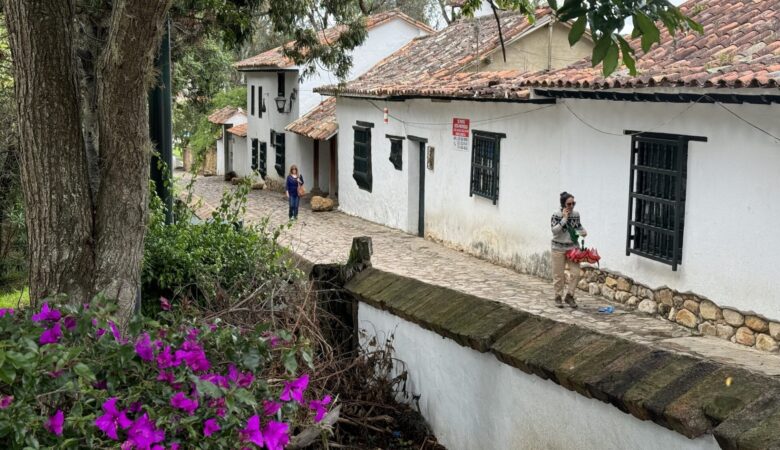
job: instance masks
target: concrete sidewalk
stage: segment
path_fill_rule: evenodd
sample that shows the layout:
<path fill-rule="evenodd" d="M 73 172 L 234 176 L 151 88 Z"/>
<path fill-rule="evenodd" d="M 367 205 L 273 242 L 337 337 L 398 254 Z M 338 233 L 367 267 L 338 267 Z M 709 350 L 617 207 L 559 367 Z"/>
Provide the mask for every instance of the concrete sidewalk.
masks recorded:
<path fill-rule="evenodd" d="M 550 282 L 502 267 L 470 255 L 418 237 L 339 212 L 314 213 L 302 202 L 298 221 L 283 234 L 281 241 L 301 257 L 313 263 L 333 263 L 346 261 L 354 236 L 371 236 L 373 243 L 372 264 L 379 269 L 480 297 L 497 300 L 524 311 L 561 322 L 575 324 L 609 335 L 621 337 L 642 344 L 646 344 L 727 364 L 735 364 L 745 369 L 769 375 L 780 375 L 780 356 L 751 349 L 717 338 L 696 335 L 689 329 L 663 319 L 628 310 L 623 305 L 581 292 L 578 297 L 579 309 L 558 309 L 552 303 L 553 292 Z M 287 203 L 283 194 L 269 191 L 251 191 L 248 197 L 246 220 L 255 222 L 267 217 L 272 227 L 287 223 Z M 207 216 L 219 203 L 222 193 L 233 186 L 216 177 L 198 178 L 194 186 L 195 199 L 201 202 L 196 211 L 200 217 Z M 611 314 L 598 313 L 598 308 L 612 303 L 616 311 Z"/>

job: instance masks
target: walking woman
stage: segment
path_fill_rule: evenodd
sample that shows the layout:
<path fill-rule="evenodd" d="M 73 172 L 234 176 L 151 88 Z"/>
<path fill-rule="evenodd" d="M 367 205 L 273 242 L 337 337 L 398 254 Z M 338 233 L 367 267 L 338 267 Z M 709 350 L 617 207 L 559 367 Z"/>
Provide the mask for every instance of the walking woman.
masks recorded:
<path fill-rule="evenodd" d="M 301 193 L 304 182 L 303 177 L 299 173 L 296 165 L 291 165 L 289 171 L 286 181 L 286 193 L 289 203 L 289 220 L 296 220 L 298 215 L 298 211 Z"/>
<path fill-rule="evenodd" d="M 560 209 L 553 214 L 551 220 L 551 227 L 553 236 L 551 253 L 553 280 L 555 295 L 554 303 L 557 307 L 563 308 L 564 302 L 573 308 L 577 308 L 575 297 L 576 289 L 581 276 L 580 263 L 574 263 L 566 258 L 565 253 L 577 245 L 578 236 L 586 236 L 587 232 L 582 226 L 579 213 L 573 209 L 576 204 L 574 196 L 566 191 L 560 194 Z M 570 277 L 567 285 L 565 277 L 566 266 L 568 266 Z"/>

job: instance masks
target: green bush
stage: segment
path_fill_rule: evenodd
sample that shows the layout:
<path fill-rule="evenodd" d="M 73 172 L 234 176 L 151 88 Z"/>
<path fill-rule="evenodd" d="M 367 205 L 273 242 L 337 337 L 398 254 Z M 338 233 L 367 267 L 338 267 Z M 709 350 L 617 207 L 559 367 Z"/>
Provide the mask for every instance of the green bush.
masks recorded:
<path fill-rule="evenodd" d="M 298 361 L 308 363 L 307 372 L 313 373 L 309 349 L 292 343 L 286 333 L 270 334 L 263 325 L 250 330 L 241 330 L 223 323 L 199 324 L 175 318 L 171 312 L 161 313 L 159 322 L 135 318 L 127 332 L 119 330 L 113 322 L 114 304 L 97 297 L 92 303 L 79 306 L 44 303 L 40 310 L 0 310 L 0 448 L 55 448 L 196 449 L 281 448 L 296 430 L 310 426 L 322 419 L 330 399 L 305 399 L 309 375 L 298 371 Z"/>
<path fill-rule="evenodd" d="M 196 300 L 202 306 L 212 302 L 219 298 L 227 302 L 236 302 L 264 287 L 258 295 L 272 295 L 276 287 L 286 284 L 299 278 L 301 274 L 293 266 L 284 247 L 278 243 L 280 229 L 269 229 L 267 221 L 254 225 L 242 224 L 249 185 L 243 183 L 234 192 L 226 191 L 221 202 L 211 219 L 197 224 L 183 207 L 176 214 L 176 224 L 166 225 L 164 221 L 163 206 L 154 196 L 150 205 L 151 215 L 146 238 L 142 278 L 145 303 L 156 309 L 156 299 L 163 296 L 175 299 L 186 298 Z"/>

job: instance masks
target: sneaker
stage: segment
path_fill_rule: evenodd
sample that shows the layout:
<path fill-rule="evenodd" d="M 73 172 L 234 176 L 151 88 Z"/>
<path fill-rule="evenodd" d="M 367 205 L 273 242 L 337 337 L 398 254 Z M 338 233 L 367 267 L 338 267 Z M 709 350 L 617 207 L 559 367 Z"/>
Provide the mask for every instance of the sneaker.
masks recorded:
<path fill-rule="evenodd" d="M 563 308 L 564 306 L 561 296 L 557 295 L 556 295 L 554 300 L 555 306 L 559 308 Z"/>
<path fill-rule="evenodd" d="M 564 298 L 565 303 L 571 307 L 576 309 L 578 306 L 574 298 L 571 294 L 566 294 L 565 299 Z"/>

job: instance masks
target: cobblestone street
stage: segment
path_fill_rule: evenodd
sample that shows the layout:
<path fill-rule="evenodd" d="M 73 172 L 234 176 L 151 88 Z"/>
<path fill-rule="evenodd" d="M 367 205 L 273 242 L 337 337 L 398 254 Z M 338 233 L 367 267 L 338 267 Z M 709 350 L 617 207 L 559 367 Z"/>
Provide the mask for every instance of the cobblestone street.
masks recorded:
<path fill-rule="evenodd" d="M 282 242 L 300 256 L 313 263 L 345 262 L 354 236 L 371 236 L 373 243 L 372 264 L 379 269 L 486 298 L 497 300 L 526 311 L 562 322 L 578 324 L 600 332 L 707 358 L 728 364 L 737 364 L 746 368 L 773 375 L 780 375 L 780 357 L 750 349 L 717 338 L 696 336 L 688 329 L 662 319 L 627 310 L 621 305 L 580 292 L 578 297 L 579 309 L 558 309 L 552 303 L 552 286 L 547 281 L 519 273 L 467 254 L 430 241 L 338 212 L 312 213 L 308 203 L 302 202 L 298 221 L 282 236 Z M 283 194 L 269 191 L 251 191 L 248 198 L 247 221 L 258 221 L 268 216 L 272 226 L 287 223 L 287 203 Z M 198 178 L 193 192 L 201 203 L 196 212 L 202 217 L 218 204 L 223 191 L 233 187 L 217 177 Z M 611 314 L 598 313 L 598 308 L 611 303 L 616 310 Z"/>

